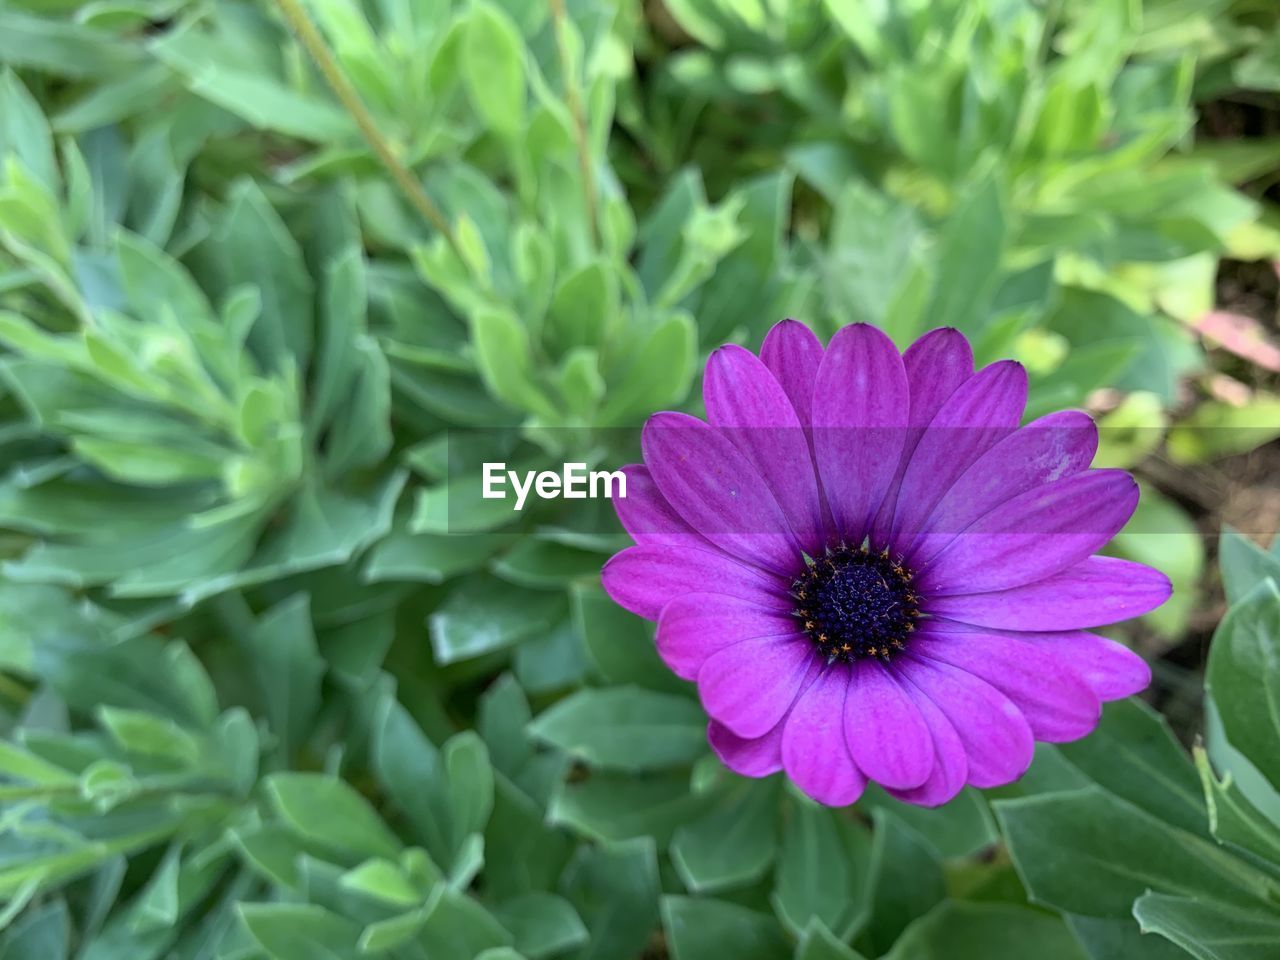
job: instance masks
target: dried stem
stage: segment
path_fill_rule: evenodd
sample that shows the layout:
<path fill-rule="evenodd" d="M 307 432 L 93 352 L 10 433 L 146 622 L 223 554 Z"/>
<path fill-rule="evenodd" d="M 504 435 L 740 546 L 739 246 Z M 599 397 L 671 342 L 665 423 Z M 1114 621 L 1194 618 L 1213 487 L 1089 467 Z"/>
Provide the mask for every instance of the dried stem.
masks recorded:
<path fill-rule="evenodd" d="M 323 38 L 298 0 L 278 0 L 279 9 L 333 91 L 351 116 L 368 144 L 413 206 L 446 240 L 457 254 L 460 248 L 445 216 L 427 194 L 418 180 L 395 154 L 354 87 L 343 72 Z"/>
<path fill-rule="evenodd" d="M 573 74 L 566 32 L 568 21 L 564 0 L 549 0 L 554 23 L 557 50 L 566 99 L 572 118 L 583 192 L 588 217 L 591 240 L 596 249 L 600 246 L 598 201 L 583 103 L 576 84 L 572 80 Z"/>

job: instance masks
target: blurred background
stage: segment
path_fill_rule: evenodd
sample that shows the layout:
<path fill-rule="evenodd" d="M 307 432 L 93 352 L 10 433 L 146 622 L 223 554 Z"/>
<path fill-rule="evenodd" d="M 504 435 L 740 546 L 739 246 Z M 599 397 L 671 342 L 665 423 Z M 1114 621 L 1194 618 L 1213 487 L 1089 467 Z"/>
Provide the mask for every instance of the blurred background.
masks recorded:
<path fill-rule="evenodd" d="M 1114 891 L 1079 863 L 1041 877 L 1019 856 L 1058 869 L 1017 826 L 1042 839 L 1077 812 L 1061 791 L 1085 786 L 1220 855 L 1189 748 L 1209 738 L 1217 769 L 1240 753 L 1204 725 L 1206 663 L 1227 609 L 1280 572 L 1280 138 L 1280 7 L 1268 0 L 313 0 L 0 0 L 0 834 L 0 956 L 5 960 L 476 958 L 1020 957 L 1031 942 L 1048 957 L 1276 957 L 1276 915 L 1171 921 L 1130 909 L 1145 889 L 1185 891 L 1214 873 L 1194 856 Z M 1168 605 L 1114 633 L 1153 662 L 1147 703 L 1109 707 L 1103 733 L 1079 745 L 1045 749 L 1024 783 L 927 813 L 876 795 L 836 814 L 805 803 L 779 782 L 733 778 L 708 755 L 697 700 L 655 657 L 649 626 L 614 606 L 598 587 L 601 563 L 626 543 L 607 502 L 508 504 L 479 498 L 479 464 L 499 460 L 523 471 L 578 461 L 611 469 L 635 458 L 637 427 L 658 409 L 698 410 L 704 356 L 724 341 L 751 347 L 785 315 L 828 335 L 846 322 L 874 322 L 903 346 L 937 325 L 964 331 L 982 363 L 1014 356 L 1031 372 L 1030 418 L 1065 406 L 1089 409 L 1102 427 L 1098 464 L 1132 469 L 1144 487 L 1140 511 L 1110 551 L 1161 568 L 1176 585 Z M 1280 618 L 1266 607 L 1251 634 L 1275 641 L 1217 689 L 1269 675 Z M 1280 862 L 1274 820 L 1244 859 Z M 1062 876 L 1112 897 L 1098 904 L 1056 892 Z M 1254 807 L 1280 808 L 1255 782 Z"/>

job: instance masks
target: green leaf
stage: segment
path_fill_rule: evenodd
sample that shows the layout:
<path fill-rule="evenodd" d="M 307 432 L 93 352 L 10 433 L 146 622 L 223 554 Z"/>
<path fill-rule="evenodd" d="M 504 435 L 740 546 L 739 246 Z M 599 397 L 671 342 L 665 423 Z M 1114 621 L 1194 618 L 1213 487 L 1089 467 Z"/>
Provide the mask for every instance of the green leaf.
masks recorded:
<path fill-rule="evenodd" d="M 1230 609 L 1215 633 L 1210 652 L 1206 678 L 1206 693 L 1212 697 L 1228 741 L 1260 770 L 1275 788 L 1280 789 L 1280 590 L 1275 581 L 1267 580 L 1253 589 L 1241 602 Z"/>
<path fill-rule="evenodd" d="M 58 269 L 66 269 L 71 263 L 71 240 L 67 235 L 60 216 L 55 195 L 13 158 L 0 159 L 0 184 L 0 227 L 14 237 L 8 246 L 30 251 L 37 257 L 43 257 Z"/>
<path fill-rule="evenodd" d="M 529 702 L 520 686 L 510 674 L 504 674 L 491 684 L 481 696 L 478 704 L 476 730 L 486 744 L 494 769 L 514 779 L 534 754 L 526 733 L 526 727 L 531 717 Z"/>
<path fill-rule="evenodd" d="M 732 203 L 742 202 L 737 222 L 745 233 L 742 243 L 724 256 L 697 295 L 696 315 L 700 340 L 704 344 L 715 344 L 735 338 L 735 331 L 745 326 L 751 339 L 778 315 L 786 312 L 786 279 L 781 275 L 787 252 L 786 233 L 790 225 L 794 177 L 789 171 L 779 171 L 750 179 L 735 188 L 730 195 Z"/>
<path fill-rule="evenodd" d="M 1048 84 L 1032 138 L 1031 149 L 1046 155 L 1060 155 L 1093 150 L 1104 131 L 1107 118 L 1104 113 L 1108 106 L 1098 82 L 1084 82 L 1066 72 L 1061 72 Z"/>
<path fill-rule="evenodd" d="M 860 801 L 860 806 L 872 812 L 883 809 L 929 842 L 943 857 L 968 857 L 997 840 L 998 834 L 986 803 L 981 793 L 972 789 L 964 790 L 945 805 L 935 808 L 924 808 L 895 800 L 878 787 L 870 786 Z"/>
<path fill-rule="evenodd" d="M 61 182 L 54 154 L 51 133 L 39 105 L 16 74 L 6 67 L 0 74 L 0 160 L 12 155 L 46 190 L 55 195 L 59 191 Z"/>
<path fill-rule="evenodd" d="M 1042 387 L 1057 384 L 1070 384 L 1078 391 L 1110 386 L 1125 390 L 1143 390 L 1157 393 L 1167 405 L 1175 405 L 1182 376 L 1202 364 L 1202 353 L 1189 335 L 1186 325 L 1158 315 L 1145 314 L 1107 293 L 1065 285 L 1048 319 L 1049 327 L 1067 338 L 1073 348 L 1062 368 L 1040 382 Z"/>
<path fill-rule="evenodd" d="M 1274 872 L 1280 873 L 1280 824 L 1274 823 L 1253 805 L 1248 797 L 1233 781 L 1229 774 L 1221 780 L 1213 773 L 1206 751 L 1197 748 L 1195 758 L 1203 784 L 1209 809 L 1210 825 L 1213 835 L 1219 842 L 1256 856 L 1262 864 L 1271 864 Z"/>
<path fill-rule="evenodd" d="M 619 294 L 617 277 L 604 260 L 594 260 L 566 276 L 558 282 L 548 310 L 545 333 L 550 349 L 557 355 L 576 347 L 599 346 L 608 323 L 618 312 Z"/>
<path fill-rule="evenodd" d="M 200 885 L 192 883 L 192 869 L 190 865 L 183 866 L 180 845 L 172 845 L 152 875 L 144 891 L 134 907 L 133 928 L 138 931 L 171 928 L 178 919 L 182 908 L 182 886 L 186 886 L 187 897 L 192 898 L 192 888 Z"/>
<path fill-rule="evenodd" d="M 518 29 L 504 12 L 490 3 L 481 0 L 472 5 L 462 42 L 462 74 L 472 104 L 483 119 L 492 129 L 503 136 L 512 137 L 522 129 L 524 122 L 525 98 L 525 47 Z"/>
<path fill-rule="evenodd" d="M 250 793 L 258 777 L 261 748 L 259 732 L 248 712 L 239 706 L 228 710 L 218 720 L 212 734 L 222 756 L 222 764 L 237 794 L 243 796 Z"/>
<path fill-rule="evenodd" d="M 564 871 L 559 890 L 576 908 L 591 936 L 587 944 L 573 955 L 574 960 L 608 960 L 637 955 L 645 945 L 658 921 L 658 901 L 660 890 L 657 859 L 652 839 L 642 837 L 631 841 L 580 846 Z"/>
<path fill-rule="evenodd" d="M 298 245 L 259 187 L 251 181 L 239 181 L 232 190 L 227 211 L 219 226 L 216 239 L 230 275 L 238 282 L 255 283 L 262 299 L 261 315 L 250 332 L 249 342 L 265 366 L 272 371 L 295 367 L 299 372 L 307 367 L 313 340 L 313 283 L 307 271 Z"/>
<path fill-rule="evenodd" d="M 344 781 L 326 775 L 295 772 L 273 774 L 264 781 L 264 787 L 278 813 L 289 827 L 302 838 L 326 848 L 357 857 L 378 856 L 389 859 L 397 858 L 402 846 L 366 800 Z"/>
<path fill-rule="evenodd" d="M 842 942 L 819 921 L 814 919 L 804 931 L 797 946 L 794 960 L 864 960 L 862 955 Z"/>
<path fill-rule="evenodd" d="M 1143 934 L 1133 917 L 1121 918 L 1098 918 L 1067 915 L 1067 923 L 1076 938 L 1086 950 L 1091 960 L 1185 960 L 1188 954 L 1168 941 Z"/>
<path fill-rule="evenodd" d="M 1275 910 L 1252 909 L 1248 910 L 1188 897 L 1180 897 L 1148 892 L 1137 901 L 1133 911 L 1143 931 L 1162 935 L 1200 960 L 1262 960 L 1274 956 L 1276 944 L 1280 942 L 1280 917 Z"/>
<path fill-rule="evenodd" d="M 557 373 L 555 384 L 562 400 L 572 414 L 585 418 L 593 418 L 595 409 L 607 390 L 600 373 L 599 351 L 586 348 L 577 348 L 568 352 Z"/>
<path fill-rule="evenodd" d="M 1099 725 L 1089 737 L 1059 746 L 1060 753 L 1075 767 L 1115 795 L 1180 829 L 1207 837 L 1207 816 L 1202 789 L 1193 766 L 1162 716 L 1134 697 L 1106 704 Z"/>
<path fill-rule="evenodd" d="M 496 398 L 514 409 L 550 418 L 556 417 L 556 411 L 537 382 L 528 334 L 517 317 L 505 310 L 483 309 L 472 314 L 471 322 L 478 366 L 488 388 Z"/>
<path fill-rule="evenodd" d="M 366 265 L 360 250 L 353 247 L 346 249 L 325 266 L 322 280 L 315 366 L 312 383 L 312 394 L 308 412 L 313 424 L 324 424 L 331 420 L 359 375 L 359 366 L 353 349 L 357 340 L 366 329 L 367 288 Z"/>
<path fill-rule="evenodd" d="M 674 314 L 659 323 L 646 338 L 628 353 L 625 370 L 616 380 L 612 373 L 607 377 L 610 387 L 604 407 L 599 416 L 597 424 L 607 426 L 629 425 L 632 418 L 644 416 L 667 405 L 680 402 L 688 390 L 693 377 L 696 352 L 696 336 L 693 323 L 686 314 Z"/>
<path fill-rule="evenodd" d="M 920 835 L 884 808 L 876 811 L 870 865 L 871 900 L 869 921 L 862 934 L 874 954 L 886 953 L 911 921 L 925 914 L 945 898 L 947 890 L 939 857 L 933 847 Z"/>
<path fill-rule="evenodd" d="M 483 831 L 493 806 L 493 773 L 484 741 L 474 731 L 464 731 L 451 738 L 444 746 L 443 759 L 448 778 L 452 807 L 452 821 L 456 843 L 466 836 Z"/>
<path fill-rule="evenodd" d="M 706 815 L 678 827 L 673 837 L 670 853 L 673 864 L 688 889 L 694 893 L 706 893 L 742 886 L 760 877 L 773 861 L 777 846 L 778 789 L 776 782 L 747 782 Z"/>
<path fill-rule="evenodd" d="M 58 899 L 40 908 L 26 911 L 15 920 L 0 940 L 0 953 L 8 960 L 65 960 L 69 955 L 70 927 L 66 905 L 62 900 Z"/>
<path fill-rule="evenodd" d="M 1280 437 L 1280 396 L 1258 392 L 1246 405 L 1237 406 L 1214 400 L 1207 400 L 1196 406 L 1189 416 L 1174 425 L 1167 438 L 1167 446 L 1170 457 L 1180 464 L 1193 464 L 1209 462 L 1228 456 L 1252 450 Z"/>
<path fill-rule="evenodd" d="M 144 238 L 121 230 L 115 236 L 115 252 L 122 287 L 131 307 L 142 317 L 163 303 L 173 311 L 176 320 L 194 336 L 211 335 L 219 323 L 206 295 L 195 282 L 191 275 L 174 259 Z M 203 358 L 217 369 L 218 374 L 231 379 L 238 368 L 230 357 L 211 356 Z M 238 349 L 235 337 L 225 337 L 218 345 L 228 354 Z"/>
<path fill-rule="evenodd" d="M 500 773 L 495 779 L 495 803 L 485 831 L 486 856 L 485 873 L 486 891 L 496 898 L 503 899 L 547 889 L 555 884 L 574 846 L 569 835 L 547 824 L 545 811 L 527 794 Z M 553 769 L 557 775 L 563 771 Z"/>
<path fill-rule="evenodd" d="M 536 588 L 553 588 L 575 579 L 597 579 L 601 564 L 599 553 L 534 538 L 523 538 L 493 563 L 492 568 L 497 575 L 518 585 Z"/>
<path fill-rule="evenodd" d="M 1229 605 L 1234 605 L 1240 602 L 1259 584 L 1268 578 L 1280 583 L 1280 556 L 1273 552 L 1265 551 L 1250 539 L 1236 530 L 1224 526 L 1219 543 L 1219 559 L 1223 584 Z"/>
<path fill-rule="evenodd" d="M 579 584 L 570 589 L 574 618 L 582 634 L 588 656 L 603 679 L 614 684 L 633 683 L 652 689 L 673 692 L 688 691 L 688 685 L 673 675 L 657 654 L 652 625 L 623 609 L 613 602 L 598 584 Z"/>
<path fill-rule="evenodd" d="M 376 858 L 365 861 L 343 875 L 340 882 L 343 888 L 396 906 L 410 906 L 421 902 L 422 895 L 399 867 L 390 860 Z"/>
<path fill-rule="evenodd" d="M 82 611 L 77 609 L 72 594 L 62 588 L 42 585 L 21 587 L 6 580 L 0 580 L 0 663 L 5 669 L 21 674 L 30 674 L 34 668 L 36 657 L 36 643 L 42 634 L 53 631 L 83 633 L 86 627 L 86 619 Z"/>
<path fill-rule="evenodd" d="M 913 290 L 927 292 L 932 269 L 926 256 L 928 238 L 916 212 L 909 205 L 882 194 L 863 181 L 854 178 L 843 185 L 835 205 L 828 252 L 823 263 L 823 279 L 832 308 L 842 323 L 864 321 L 880 326 L 904 348 L 920 331 L 925 302 L 910 295 Z"/>
<path fill-rule="evenodd" d="M 674 272 L 680 255 L 682 230 L 697 210 L 706 206 L 705 190 L 699 172 L 691 168 L 680 173 L 667 185 L 664 193 L 641 225 L 638 238 L 642 248 L 637 268 L 643 287 L 652 295 L 657 293 L 665 279 Z"/>
<path fill-rule="evenodd" d="M 587 665 L 581 639 L 572 621 L 566 617 L 554 625 L 548 632 L 522 641 L 515 651 L 514 671 L 522 686 L 533 694 L 552 692 L 579 685 L 584 677 Z"/>
<path fill-rule="evenodd" d="M 211 682 L 201 666 L 182 643 L 166 644 L 154 636 L 142 635 L 114 643 L 105 633 L 102 622 L 94 622 L 83 610 L 81 616 L 45 620 L 36 638 L 33 672 L 56 690 L 68 703 L 100 705 L 140 711 L 170 718 L 184 726 L 199 729 L 211 724 L 213 711 Z"/>
<path fill-rule="evenodd" d="M 340 958 L 355 957 L 359 928 L 351 922 L 315 905 L 276 903 L 242 903 L 239 908 L 241 919 L 255 942 L 272 957 L 282 960 L 336 960 Z"/>
<path fill-rule="evenodd" d="M 106 32 L 89 28 L 70 19 L 56 19 L 29 15 L 13 9 L 0 9 L 0 61 L 16 68 L 27 68 L 60 76 L 87 77 L 123 70 L 137 69 L 142 58 L 136 47 L 121 42 Z"/>
<path fill-rule="evenodd" d="M 393 950 L 406 944 L 416 938 L 425 921 L 425 907 L 396 915 L 368 924 L 360 934 L 359 947 L 361 954 L 376 954 Z"/>
<path fill-rule="evenodd" d="M 790 806 L 789 817 L 784 825 L 781 848 L 777 859 L 773 904 L 782 922 L 798 936 L 814 918 L 841 937 L 860 926 L 865 913 L 869 890 L 863 885 L 867 877 L 869 849 L 849 849 L 835 813 L 806 800 L 796 799 Z"/>
<path fill-rule="evenodd" d="M 387 695 L 379 708 L 373 734 L 373 768 L 380 785 L 411 826 L 413 834 L 440 863 L 451 862 L 454 851 L 453 805 L 440 751 L 424 734 L 405 708 L 392 695 Z"/>
<path fill-rule="evenodd" d="M 1205 699 L 1205 748 L 1214 770 L 1225 778 L 1229 778 L 1234 788 L 1254 807 L 1274 823 L 1280 824 L 1280 794 L 1258 770 L 1256 766 L 1226 740 L 1220 716 L 1212 698 Z"/>
<path fill-rule="evenodd" d="M 261 823 L 231 831 L 230 836 L 247 868 L 260 878 L 285 889 L 302 889 L 299 865 L 304 855 L 315 849 L 311 844 L 306 843 L 293 831 L 275 822 Z"/>
<path fill-rule="evenodd" d="M 1041 960 L 1086 960 L 1086 955 L 1062 921 L 1054 916 L 1014 904 L 945 901 L 910 925 L 887 955 L 887 960 L 964 960 L 971 957 L 986 960 L 1017 960 L 1027 955 L 1028 948 L 1034 945 L 1034 955 Z"/>
<path fill-rule="evenodd" d="M 1280 885 L 1207 841 L 1168 825 L 1095 787 L 996 802 L 995 809 L 1009 843 L 1014 863 L 1033 900 L 1078 915 L 1119 918 L 1129 916 L 1134 901 L 1149 889 L 1178 895 L 1201 896 L 1248 906 L 1280 890 Z"/>
<path fill-rule="evenodd" d="M 7 778 L 13 778 L 25 783 L 47 786 L 60 785 L 65 786 L 75 783 L 75 777 L 60 766 L 50 763 L 12 743 L 0 740 L 0 772 Z"/>
<path fill-rule="evenodd" d="M 264 712 L 279 743 L 282 756 L 290 758 L 313 729 L 313 722 L 320 705 L 322 679 L 326 666 L 318 653 L 310 612 L 309 595 L 300 593 L 278 603 L 257 620 L 241 639 L 242 648 L 257 683 Z"/>
<path fill-rule="evenodd" d="M 244 119 L 258 128 L 323 143 L 350 139 L 355 131 L 349 115 L 329 101 L 291 89 L 250 59 L 242 60 L 231 46 L 236 41 L 203 35 L 194 27 L 168 32 L 150 46 L 151 52 L 179 76 L 191 92 Z"/>
<path fill-rule="evenodd" d="M 495 910 L 495 918 L 513 935 L 515 948 L 529 960 L 536 960 L 561 953 L 584 944 L 588 938 L 588 932 L 574 907 L 562 897 L 549 893 L 532 893 L 500 903 Z"/>
<path fill-rule="evenodd" d="M 662 901 L 663 924 L 674 960 L 694 960 L 714 956 L 726 956 L 748 960 L 775 960 L 787 952 L 788 944 L 776 920 L 767 914 L 759 913 L 737 904 L 717 900 L 668 895 Z"/>
<path fill-rule="evenodd" d="M 606 768 L 636 771 L 662 768 L 689 762 L 705 752 L 705 716 L 699 706 L 689 699 L 628 686 L 578 691 L 540 714 L 529 727 L 529 735 L 590 764 Z"/>
<path fill-rule="evenodd" d="M 200 745 L 198 740 L 171 720 L 143 712 L 103 706 L 98 711 L 100 721 L 120 746 L 125 750 L 142 755 L 174 761 L 184 765 L 194 765 L 200 756 Z"/>
<path fill-rule="evenodd" d="M 404 530 L 397 530 L 374 546 L 369 552 L 363 576 L 370 583 L 389 581 L 419 582 L 438 584 L 460 574 L 480 570 L 494 553 L 510 542 L 509 537 L 501 535 L 456 535 L 414 534 Z"/>
<path fill-rule="evenodd" d="M 504 649 L 533 634 L 547 630 L 564 616 L 564 600 L 561 594 L 517 588 L 485 576 L 475 576 L 463 581 L 429 617 L 432 647 L 438 663 L 447 664 Z"/>
<path fill-rule="evenodd" d="M 696 818 L 709 807 L 713 798 L 690 794 L 687 776 L 674 775 L 656 776 L 640 779 L 600 772 L 585 781 L 565 784 L 549 806 L 548 818 L 551 823 L 565 825 L 581 834 L 603 841 L 616 841 L 647 836 L 657 843 L 665 846 L 680 825 Z"/>

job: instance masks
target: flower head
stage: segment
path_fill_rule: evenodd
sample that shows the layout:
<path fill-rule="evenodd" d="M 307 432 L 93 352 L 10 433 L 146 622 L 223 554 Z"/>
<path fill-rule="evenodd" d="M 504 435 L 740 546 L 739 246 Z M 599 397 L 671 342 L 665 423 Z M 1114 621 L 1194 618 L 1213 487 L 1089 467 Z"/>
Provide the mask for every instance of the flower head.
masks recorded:
<path fill-rule="evenodd" d="M 1146 613 L 1169 597 L 1170 582 L 1153 568 L 1094 554 L 1120 530 L 1138 504 L 1138 485 L 1122 470 L 1088 469 L 1097 445 L 1096 427 L 1085 414 L 1066 410 L 1020 426 L 1028 387 L 1022 366 L 1005 360 L 975 371 L 969 344 L 955 329 L 935 329 L 900 354 L 885 334 L 867 324 L 843 327 L 825 349 L 807 327 L 789 319 L 772 328 L 758 356 L 738 346 L 721 347 L 708 360 L 703 388 L 708 422 L 673 412 L 650 417 L 642 436 L 645 465 L 628 467 L 628 494 L 616 507 L 635 543 L 606 564 L 603 585 L 620 605 L 657 623 L 657 650 L 675 674 L 695 682 L 709 719 L 709 743 L 728 767 L 750 777 L 783 771 L 813 799 L 833 806 L 852 803 L 872 780 L 900 799 L 930 807 L 948 801 L 966 784 L 988 788 L 1015 781 L 1031 763 L 1035 739 L 1059 743 L 1086 735 L 1098 722 L 1101 702 L 1141 691 L 1151 677 L 1143 659 L 1089 629 Z"/>

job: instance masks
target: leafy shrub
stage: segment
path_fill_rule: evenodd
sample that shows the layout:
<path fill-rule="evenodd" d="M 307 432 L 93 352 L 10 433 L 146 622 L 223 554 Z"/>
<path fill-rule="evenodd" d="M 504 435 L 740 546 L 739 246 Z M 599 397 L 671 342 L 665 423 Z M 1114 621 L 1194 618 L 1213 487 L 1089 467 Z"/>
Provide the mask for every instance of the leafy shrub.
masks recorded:
<path fill-rule="evenodd" d="M 1270 210 L 1235 188 L 1270 160 L 1191 145 L 1195 90 L 1221 69 L 1247 83 L 1279 33 L 1247 12 L 1191 18 L 1239 39 L 1195 66 L 1175 2 L 1041 5 L 1022 0 L 927 4 L 671 0 L 662 12 L 638 4 L 312 0 L 306 6 L 358 104 L 354 114 L 281 16 L 296 3 L 0 2 L 0 557 L 0 682 L 6 738 L 0 748 L 2 958 L 331 958 L 697 957 L 1020 956 L 1028 943 L 1060 956 L 1263 956 L 1275 932 L 1274 742 L 1256 664 L 1275 664 L 1274 584 L 1237 599 L 1209 666 L 1219 721 L 1197 775 L 1147 709 L 1120 703 L 1094 739 L 1043 753 L 1030 775 L 991 804 L 974 790 L 935 812 L 869 794 L 852 812 L 819 809 L 776 781 L 733 778 L 708 755 L 697 701 L 658 661 L 646 626 L 603 596 L 598 568 L 625 540 L 607 509 L 536 503 L 517 515 L 475 490 L 480 462 L 618 464 L 634 457 L 635 427 L 653 410 L 689 405 L 704 352 L 727 339 L 754 344 L 778 317 L 795 313 L 825 330 L 866 319 L 904 344 L 930 326 L 957 325 L 988 359 L 1016 355 L 1032 372 L 1032 415 L 1120 390 L 1103 456 L 1128 466 L 1159 442 L 1201 349 L 1184 322 L 1209 308 L 1218 258 L 1280 255 Z M 1202 544 L 1178 506 L 1147 490 L 1141 515 L 1113 548 L 1167 570 L 1180 593 L 1148 626 L 1176 636 L 1193 608 Z M 1175 852 L 1135 880 L 1092 876 L 1098 811 Z M 1233 540 L 1232 590 L 1276 576 L 1271 559 Z"/>

